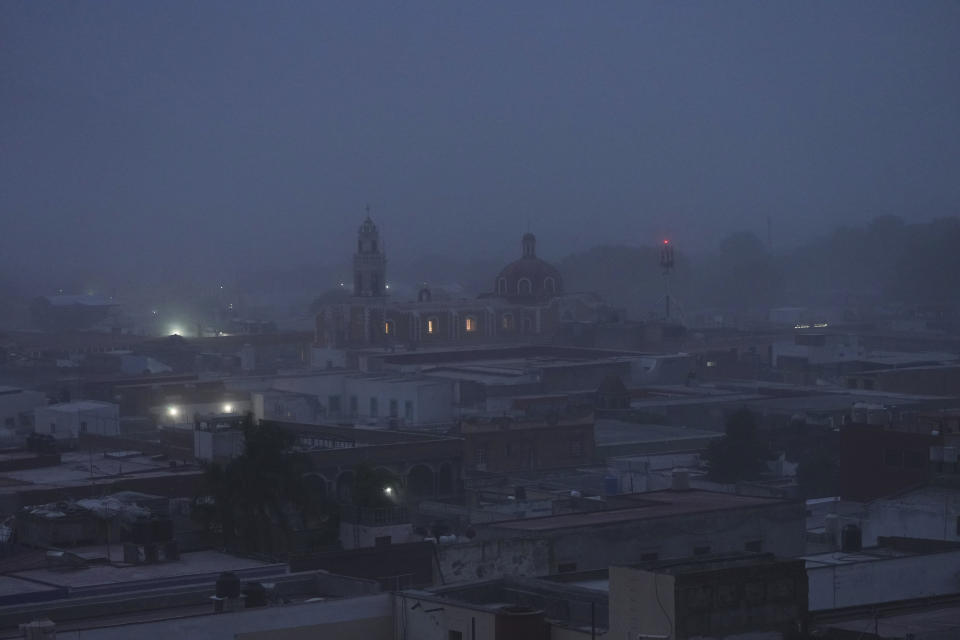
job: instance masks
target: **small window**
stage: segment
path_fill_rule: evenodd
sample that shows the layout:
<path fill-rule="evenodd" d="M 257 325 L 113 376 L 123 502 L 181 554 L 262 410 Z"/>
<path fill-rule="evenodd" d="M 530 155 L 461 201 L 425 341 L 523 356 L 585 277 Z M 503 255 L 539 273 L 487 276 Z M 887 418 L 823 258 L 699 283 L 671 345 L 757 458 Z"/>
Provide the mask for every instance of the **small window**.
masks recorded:
<path fill-rule="evenodd" d="M 404 406 L 404 417 L 406 421 L 411 422 L 413 421 L 414 417 L 413 405 L 412 401 L 405 401 Z"/>
<path fill-rule="evenodd" d="M 353 395 L 350 398 L 350 411 L 352 416 L 356 416 L 358 413 L 358 400 L 357 396 Z"/>
<path fill-rule="evenodd" d="M 15 420 L 13 417 L 12 417 L 5 418 L 4 423 L 5 427 L 14 427 L 15 425 Z"/>
<path fill-rule="evenodd" d="M 899 450 L 889 449 L 885 450 L 884 457 L 885 465 L 889 467 L 894 467 L 898 468 L 902 466 L 902 452 Z"/>
<path fill-rule="evenodd" d="M 438 330 L 439 323 L 438 318 L 434 317 L 427 318 L 427 334 L 435 334 Z"/>
<path fill-rule="evenodd" d="M 928 455 L 925 451 L 907 450 L 903 452 L 904 467 L 912 469 L 920 469 L 926 466 Z"/>
<path fill-rule="evenodd" d="M 376 547 L 381 547 L 390 545 L 392 541 L 392 536 L 386 535 L 388 536 L 380 536 L 376 537 L 374 541 Z"/>
<path fill-rule="evenodd" d="M 716 590 L 716 600 L 718 606 L 727 608 L 736 606 L 739 602 L 737 585 L 733 584 L 720 584 Z"/>
<path fill-rule="evenodd" d="M 390 417 L 398 417 L 398 401 L 395 399 L 390 399 L 389 404 Z"/>
<path fill-rule="evenodd" d="M 50 424 L 50 433 L 56 433 L 56 423 L 52 422 Z"/>
<path fill-rule="evenodd" d="M 476 462 L 479 464 L 487 464 L 487 451 L 486 447 L 477 447 L 476 452 Z"/>
<path fill-rule="evenodd" d="M 753 540 L 751 541 L 747 541 L 744 546 L 745 551 L 749 552 L 758 553 L 762 551 L 762 540 Z"/>
<path fill-rule="evenodd" d="M 575 438 L 570 440 L 569 444 L 569 448 L 571 457 L 579 457 L 583 455 L 583 442 L 582 438 Z"/>
<path fill-rule="evenodd" d="M 751 604 L 757 604 L 762 603 L 765 599 L 765 587 L 763 582 L 749 582 L 744 585 L 744 596 L 746 601 Z"/>
<path fill-rule="evenodd" d="M 683 595 L 686 602 L 690 609 L 711 609 L 713 592 L 711 586 L 698 586 L 685 589 Z"/>
<path fill-rule="evenodd" d="M 377 398 L 371 397 L 369 403 L 369 410 L 370 416 L 374 417 L 378 417 L 378 402 Z"/>
<path fill-rule="evenodd" d="M 393 335 L 394 331 L 394 322 L 389 320 L 384 322 L 384 331 L 386 335 Z"/>
<path fill-rule="evenodd" d="M 577 567 L 577 563 L 559 563 L 558 566 L 558 573 L 567 573 L 576 571 Z"/>
<path fill-rule="evenodd" d="M 477 331 L 477 319 L 473 316 L 467 316 L 465 319 L 465 332 L 471 333 Z"/>
<path fill-rule="evenodd" d="M 545 293 L 549 294 L 553 294 L 556 290 L 556 284 L 554 278 L 549 276 L 544 279 L 543 285 Z"/>
<path fill-rule="evenodd" d="M 697 546 L 693 548 L 693 556 L 709 555 L 711 549 L 710 546 Z"/>
<path fill-rule="evenodd" d="M 960 536 L 960 516 L 956 516 L 956 535 Z"/>
<path fill-rule="evenodd" d="M 532 286 L 531 281 L 527 278 L 521 278 L 517 284 L 517 293 L 520 295 L 530 295 L 532 292 Z"/>
<path fill-rule="evenodd" d="M 339 414 L 341 410 L 340 395 L 330 395 L 328 398 L 328 404 L 329 410 L 331 414 Z"/>
<path fill-rule="evenodd" d="M 463 632 L 456 630 L 448 630 L 448 640 L 463 640 Z"/>
<path fill-rule="evenodd" d="M 772 582 L 767 585 L 767 594 L 769 599 L 773 601 L 788 601 L 794 599 L 794 583 L 789 579 L 781 579 Z"/>
<path fill-rule="evenodd" d="M 501 320 L 501 325 L 503 329 L 509 331 L 513 330 L 515 325 L 514 318 L 513 314 L 509 313 L 504 313 Z"/>
<path fill-rule="evenodd" d="M 510 458 L 513 454 L 513 444 L 508 442 L 506 445 L 506 456 Z"/>
<path fill-rule="evenodd" d="M 86 433 L 87 431 L 87 422 L 85 421 L 81 421 L 80 424 L 80 433 Z"/>
<path fill-rule="evenodd" d="M 505 278 L 502 277 L 497 280 L 497 294 L 503 295 L 507 293 L 507 282 Z"/>

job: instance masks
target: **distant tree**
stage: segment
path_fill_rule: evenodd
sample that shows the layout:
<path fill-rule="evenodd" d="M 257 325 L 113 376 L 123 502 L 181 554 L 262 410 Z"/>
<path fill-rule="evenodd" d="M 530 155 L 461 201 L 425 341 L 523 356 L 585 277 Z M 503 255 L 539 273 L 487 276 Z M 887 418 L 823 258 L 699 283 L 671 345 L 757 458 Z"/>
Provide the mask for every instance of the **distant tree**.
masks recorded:
<path fill-rule="evenodd" d="M 224 546 L 230 550 L 266 553 L 289 550 L 293 545 L 292 536 L 295 531 L 311 530 L 314 543 L 331 544 L 337 540 L 338 526 L 336 507 L 322 496 L 311 491 L 305 475 L 311 468 L 310 458 L 306 454 L 293 450 L 294 437 L 276 426 L 247 424 L 244 429 L 245 441 L 244 452 L 225 465 L 212 464 L 207 467 L 205 478 L 210 493 L 195 500 L 198 517 L 213 531 L 220 534 Z"/>
<path fill-rule="evenodd" d="M 756 420 L 753 413 L 744 408 L 733 413 L 727 418 L 725 426 L 725 435 L 719 440 L 712 443 L 706 453 L 705 457 L 709 467 L 710 478 L 716 482 L 731 483 L 743 480 L 758 479 L 766 467 L 766 461 L 769 456 L 768 449 L 758 436 Z"/>

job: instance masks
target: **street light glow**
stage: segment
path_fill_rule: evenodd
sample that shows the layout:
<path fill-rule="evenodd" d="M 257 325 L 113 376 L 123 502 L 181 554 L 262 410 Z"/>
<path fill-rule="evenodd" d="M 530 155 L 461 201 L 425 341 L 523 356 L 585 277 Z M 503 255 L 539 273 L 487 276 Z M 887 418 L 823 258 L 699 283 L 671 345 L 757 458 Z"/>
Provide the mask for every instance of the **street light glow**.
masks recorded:
<path fill-rule="evenodd" d="M 167 409 L 167 415 L 173 418 L 175 418 L 179 416 L 179 408 L 175 406 L 169 406 Z"/>
<path fill-rule="evenodd" d="M 230 403 L 225 403 L 223 406 L 223 413 L 232 413 L 233 411 L 233 405 Z"/>
<path fill-rule="evenodd" d="M 390 497 L 393 495 L 393 488 L 390 486 L 386 486 L 383 490 L 384 495 Z"/>

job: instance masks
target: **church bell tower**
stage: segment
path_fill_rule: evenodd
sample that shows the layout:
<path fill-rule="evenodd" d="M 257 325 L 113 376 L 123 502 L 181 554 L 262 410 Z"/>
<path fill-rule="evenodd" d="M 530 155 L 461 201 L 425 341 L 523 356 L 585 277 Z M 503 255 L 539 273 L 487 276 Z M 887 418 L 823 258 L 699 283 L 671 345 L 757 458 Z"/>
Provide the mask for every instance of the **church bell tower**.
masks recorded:
<path fill-rule="evenodd" d="M 385 296 L 386 278 L 386 259 L 379 237 L 379 232 L 376 226 L 368 215 L 359 228 L 357 245 L 357 249 L 354 255 L 354 296 L 363 297 L 381 297 Z"/>

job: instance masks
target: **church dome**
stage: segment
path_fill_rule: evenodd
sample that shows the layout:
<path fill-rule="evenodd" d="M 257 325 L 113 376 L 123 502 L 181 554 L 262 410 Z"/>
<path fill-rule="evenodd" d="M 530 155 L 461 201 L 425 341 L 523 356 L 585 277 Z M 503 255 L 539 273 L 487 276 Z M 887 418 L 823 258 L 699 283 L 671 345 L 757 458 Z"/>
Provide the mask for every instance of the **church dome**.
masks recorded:
<path fill-rule="evenodd" d="M 536 239 L 532 233 L 525 233 L 522 239 L 522 254 L 521 258 L 509 264 L 501 270 L 494 283 L 494 295 L 520 301 L 546 299 L 563 292 L 562 281 L 559 271 L 552 265 L 536 257 L 535 249 Z"/>

